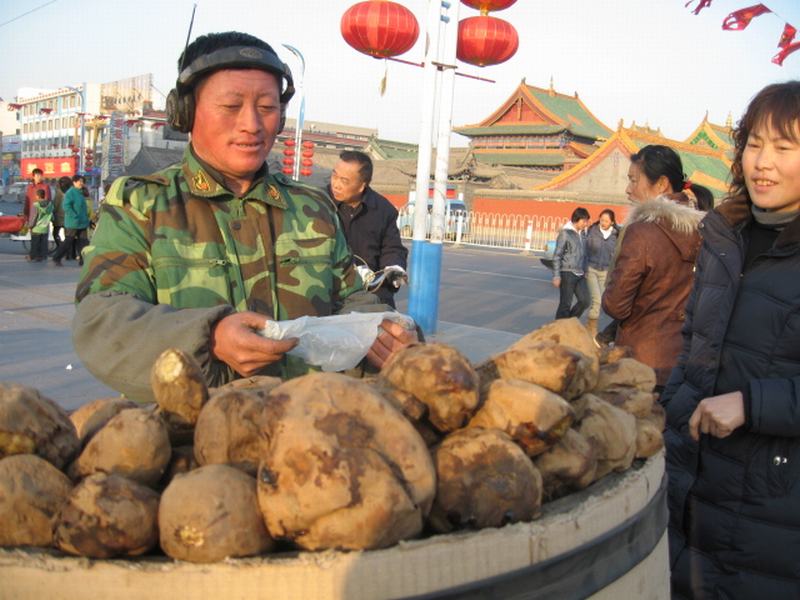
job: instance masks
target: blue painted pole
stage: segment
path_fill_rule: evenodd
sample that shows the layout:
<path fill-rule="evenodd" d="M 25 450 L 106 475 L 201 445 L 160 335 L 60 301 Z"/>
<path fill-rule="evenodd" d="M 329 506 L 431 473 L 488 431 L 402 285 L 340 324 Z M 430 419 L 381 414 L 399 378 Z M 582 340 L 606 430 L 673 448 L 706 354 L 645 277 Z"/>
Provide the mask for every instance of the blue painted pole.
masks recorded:
<path fill-rule="evenodd" d="M 410 255 L 410 273 L 418 275 L 409 278 L 409 296 L 408 313 L 422 329 L 426 335 L 435 334 L 438 316 L 438 300 L 441 270 L 442 252 L 442 243 L 431 243 L 424 240 L 413 240 Z"/>

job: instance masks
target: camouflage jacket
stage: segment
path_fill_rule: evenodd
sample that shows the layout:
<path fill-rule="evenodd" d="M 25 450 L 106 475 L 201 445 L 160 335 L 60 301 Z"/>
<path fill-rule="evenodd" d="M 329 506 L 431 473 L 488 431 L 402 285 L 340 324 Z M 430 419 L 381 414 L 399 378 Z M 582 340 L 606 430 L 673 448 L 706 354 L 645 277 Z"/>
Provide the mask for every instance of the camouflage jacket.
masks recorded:
<path fill-rule="evenodd" d="M 136 399 L 149 396 L 149 367 L 160 351 L 170 346 L 181 347 L 198 358 L 212 386 L 234 378 L 234 372 L 208 355 L 210 329 L 219 318 L 234 311 L 250 310 L 280 321 L 306 315 L 321 316 L 337 313 L 346 297 L 361 287 L 331 199 L 321 190 L 266 171 L 244 196 L 237 199 L 187 147 L 182 163 L 147 177 L 118 178 L 111 188 L 103 205 L 98 226 L 85 253 L 85 264 L 75 297 L 79 303 L 73 328 L 76 350 L 90 370 L 101 380 Z M 264 372 L 291 378 L 309 369 L 297 358 L 287 356 L 280 364 L 272 365 Z M 130 362 L 136 363 L 144 373 L 133 372 Z"/>

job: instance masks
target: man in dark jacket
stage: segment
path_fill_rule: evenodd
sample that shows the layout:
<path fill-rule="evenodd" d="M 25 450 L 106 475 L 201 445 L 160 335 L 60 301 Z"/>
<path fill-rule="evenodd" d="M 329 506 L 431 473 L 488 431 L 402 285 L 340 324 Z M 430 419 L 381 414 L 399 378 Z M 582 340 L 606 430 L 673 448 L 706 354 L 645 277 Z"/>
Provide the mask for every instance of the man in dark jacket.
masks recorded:
<path fill-rule="evenodd" d="M 347 241 L 354 255 L 354 262 L 357 267 L 365 264 L 373 272 L 385 270 L 404 276 L 407 263 L 407 250 L 402 244 L 397 224 L 398 212 L 388 200 L 369 187 L 372 178 L 373 166 L 369 156 L 360 151 L 343 151 L 338 162 L 332 172 L 329 192 L 334 199 Z M 397 289 L 391 282 L 394 278 L 388 278 L 375 292 L 382 302 L 395 307 L 394 296 Z"/>

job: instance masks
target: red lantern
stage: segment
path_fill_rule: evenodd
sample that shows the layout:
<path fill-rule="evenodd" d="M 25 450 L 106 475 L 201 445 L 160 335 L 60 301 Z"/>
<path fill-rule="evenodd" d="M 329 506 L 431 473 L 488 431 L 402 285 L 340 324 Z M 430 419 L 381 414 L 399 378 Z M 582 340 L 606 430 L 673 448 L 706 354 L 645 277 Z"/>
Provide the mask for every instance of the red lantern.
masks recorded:
<path fill-rule="evenodd" d="M 309 168 L 304 168 L 300 170 L 300 175 L 307 177 L 311 176 L 312 172 L 313 171 Z"/>
<path fill-rule="evenodd" d="M 457 58 L 461 61 L 481 67 L 505 62 L 516 53 L 519 43 L 518 35 L 514 27 L 509 23 L 501 19 L 484 15 L 464 19 L 459 22 L 458 35 Z"/>
<path fill-rule="evenodd" d="M 310 158 L 306 158 L 301 160 L 301 165 L 305 166 L 306 167 L 311 167 L 313 164 L 313 160 L 309 159 Z"/>
<path fill-rule="evenodd" d="M 302 147 L 308 149 L 313 149 L 315 145 L 314 142 L 306 140 L 302 143 Z"/>
<path fill-rule="evenodd" d="M 302 152 L 302 156 L 305 158 L 309 158 L 313 157 L 314 153 L 314 151 L 312 150 L 303 150 Z"/>
<path fill-rule="evenodd" d="M 287 166 L 291 166 L 295 163 L 294 162 L 293 158 L 290 158 L 288 157 L 283 159 L 283 164 Z"/>
<path fill-rule="evenodd" d="M 480 11 L 483 14 L 493 11 L 499 11 L 507 8 L 514 4 L 517 0 L 461 0 L 463 4 Z"/>
<path fill-rule="evenodd" d="M 284 141 L 284 145 L 288 147 L 292 147 L 295 146 L 295 140 L 290 138 Z"/>
<path fill-rule="evenodd" d="M 291 176 L 293 173 L 293 169 L 290 167 L 284 167 L 282 170 L 283 174 Z"/>
<path fill-rule="evenodd" d="M 295 150 L 292 148 L 287 148 L 283 150 L 283 154 L 288 157 L 291 157 L 295 155 Z"/>
<path fill-rule="evenodd" d="M 340 25 L 341 33 L 346 42 L 358 51 L 377 58 L 384 58 L 402 54 L 412 48 L 419 36 L 419 26 L 412 12 L 400 4 L 387 0 L 367 0 L 353 5 L 343 14 Z"/>

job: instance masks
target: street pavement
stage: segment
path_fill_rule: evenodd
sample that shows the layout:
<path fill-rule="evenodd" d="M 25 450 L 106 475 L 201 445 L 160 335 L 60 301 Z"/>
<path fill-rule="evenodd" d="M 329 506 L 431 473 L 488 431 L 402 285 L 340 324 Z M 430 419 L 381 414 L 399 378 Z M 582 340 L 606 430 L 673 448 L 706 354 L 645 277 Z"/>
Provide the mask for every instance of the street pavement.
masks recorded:
<path fill-rule="evenodd" d="M 21 243 L 0 236 L 0 382 L 18 382 L 35 388 L 68 410 L 72 410 L 92 399 L 119 395 L 95 379 L 85 368 L 75 353 L 71 339 L 70 326 L 74 311 L 74 292 L 80 269 L 75 261 L 65 261 L 63 268 L 56 267 L 52 262 L 30 263 L 25 260 L 25 251 Z M 440 320 L 435 334 L 427 339 L 454 345 L 473 362 L 478 362 L 503 349 L 521 336 L 517 333 Z M 404 298 L 398 298 L 398 308 L 402 311 L 408 303 Z"/>

